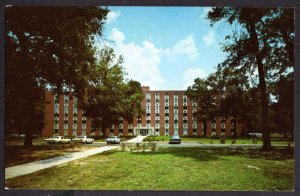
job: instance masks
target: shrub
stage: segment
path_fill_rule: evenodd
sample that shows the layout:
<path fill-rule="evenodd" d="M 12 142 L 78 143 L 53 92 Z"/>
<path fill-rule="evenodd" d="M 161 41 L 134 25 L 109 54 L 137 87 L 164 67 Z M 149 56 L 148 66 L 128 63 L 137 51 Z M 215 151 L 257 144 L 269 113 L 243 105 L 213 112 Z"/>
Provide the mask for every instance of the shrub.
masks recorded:
<path fill-rule="evenodd" d="M 252 138 L 253 144 L 257 144 L 258 140 L 257 138 L 253 138 L 253 140 Z"/>
<path fill-rule="evenodd" d="M 121 150 L 124 151 L 125 151 L 126 143 L 122 142 L 121 145 Z"/>
<path fill-rule="evenodd" d="M 226 142 L 226 136 L 225 135 L 221 135 L 220 142 L 221 144 L 225 144 Z"/>

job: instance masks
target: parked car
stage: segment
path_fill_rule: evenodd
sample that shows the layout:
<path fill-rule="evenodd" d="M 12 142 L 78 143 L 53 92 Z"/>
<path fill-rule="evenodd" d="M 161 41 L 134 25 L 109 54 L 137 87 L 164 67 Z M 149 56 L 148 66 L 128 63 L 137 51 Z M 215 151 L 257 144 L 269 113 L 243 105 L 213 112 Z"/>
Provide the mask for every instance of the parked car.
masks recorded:
<path fill-rule="evenodd" d="M 66 138 L 62 136 L 54 136 L 54 137 L 46 139 L 44 139 L 44 142 L 50 144 L 60 143 L 58 144 L 62 143 L 66 143 L 70 144 L 71 143 L 71 139 Z"/>
<path fill-rule="evenodd" d="M 262 133 L 249 133 L 248 135 L 252 137 L 261 138 L 262 137 Z"/>
<path fill-rule="evenodd" d="M 119 144 L 121 140 L 119 137 L 115 136 L 111 136 L 106 139 L 107 144 Z"/>
<path fill-rule="evenodd" d="M 92 144 L 94 141 L 94 139 L 86 136 L 78 136 L 72 140 L 75 142 L 84 143 L 85 144 L 89 144 L 87 143 Z"/>
<path fill-rule="evenodd" d="M 172 136 L 169 142 L 169 144 L 181 144 L 181 138 L 177 135 L 173 135 L 175 136 Z"/>

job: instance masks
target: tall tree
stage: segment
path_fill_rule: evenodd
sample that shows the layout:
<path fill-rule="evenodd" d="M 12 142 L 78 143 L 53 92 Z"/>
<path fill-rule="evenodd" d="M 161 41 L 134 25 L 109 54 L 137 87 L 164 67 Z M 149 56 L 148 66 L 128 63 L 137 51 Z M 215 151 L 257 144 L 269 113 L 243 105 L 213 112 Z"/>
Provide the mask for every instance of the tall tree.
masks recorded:
<path fill-rule="evenodd" d="M 288 16 L 293 16 L 293 9 L 279 9 L 251 8 L 223 8 L 217 7 L 208 13 L 207 17 L 213 25 L 215 22 L 223 20 L 230 24 L 238 24 L 239 32 L 235 32 L 231 35 L 226 37 L 226 39 L 231 41 L 224 45 L 223 50 L 228 53 L 227 59 L 225 60 L 224 64 L 244 70 L 257 67 L 260 93 L 260 97 L 262 113 L 263 141 L 263 149 L 271 149 L 269 118 L 269 104 L 266 80 L 266 78 L 271 71 L 285 70 L 289 67 L 293 66 L 292 59 L 287 61 L 281 56 L 285 54 L 287 59 L 292 58 L 293 51 L 290 48 L 290 43 L 293 47 L 293 22 L 293 18 L 288 17 L 289 21 L 286 24 L 290 26 L 284 29 L 278 26 L 276 21 L 283 21 L 287 19 L 284 13 L 289 13 Z M 283 39 L 285 35 L 289 39 Z M 277 54 L 281 54 L 279 59 Z"/>
<path fill-rule="evenodd" d="M 208 136 L 207 135 L 207 122 L 212 120 L 217 116 L 219 115 L 219 108 L 217 104 L 217 100 L 216 100 L 219 95 L 219 90 L 217 87 L 218 83 L 216 81 L 216 77 L 214 74 L 210 74 L 207 79 L 202 79 L 198 78 L 194 80 L 194 84 L 187 89 L 186 93 L 189 98 L 197 102 L 199 107 L 199 110 L 194 113 L 195 117 L 202 122 L 203 126 L 204 137 Z"/>
<path fill-rule="evenodd" d="M 121 56 L 117 57 L 112 48 L 104 47 L 99 54 L 99 60 L 93 72 L 88 90 L 89 97 L 82 103 L 83 108 L 91 119 L 94 127 L 102 130 L 105 137 L 106 132 L 105 130 L 115 124 L 118 124 L 120 117 L 132 122 L 134 116 L 136 116 L 142 112 L 141 103 L 143 96 L 140 83 L 136 81 L 125 82 L 124 77 L 125 73 L 122 67 L 123 59 Z"/>
<path fill-rule="evenodd" d="M 55 91 L 61 92 L 63 89 L 74 90 L 74 94 L 80 98 L 86 96 L 86 88 L 91 68 L 95 62 L 93 42 L 94 36 L 102 34 L 103 26 L 103 22 L 109 10 L 98 7 L 27 7 L 14 6 L 6 8 L 6 97 L 6 131 L 16 128 L 26 134 L 24 146 L 32 147 L 32 134 L 36 124 L 42 124 L 43 116 L 40 112 L 42 106 L 45 100 L 43 93 L 46 88 L 51 87 Z"/>

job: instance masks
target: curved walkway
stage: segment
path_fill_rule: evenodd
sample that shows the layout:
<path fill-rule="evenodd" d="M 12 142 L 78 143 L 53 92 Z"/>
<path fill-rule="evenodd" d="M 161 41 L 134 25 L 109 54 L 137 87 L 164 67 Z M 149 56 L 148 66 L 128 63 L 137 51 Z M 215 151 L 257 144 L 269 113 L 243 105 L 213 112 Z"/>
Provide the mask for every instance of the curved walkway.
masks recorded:
<path fill-rule="evenodd" d="M 121 147 L 119 146 L 106 146 L 102 147 L 88 150 L 82 152 L 78 152 L 61 156 L 43 160 L 34 162 L 11 167 L 5 168 L 5 179 L 8 179 L 23 175 L 25 175 L 31 173 L 51 167 L 65 163 L 75 160 L 93 155 L 107 151 L 115 149 Z M 126 142 L 141 142 L 145 136 L 138 136 L 128 141 Z"/>

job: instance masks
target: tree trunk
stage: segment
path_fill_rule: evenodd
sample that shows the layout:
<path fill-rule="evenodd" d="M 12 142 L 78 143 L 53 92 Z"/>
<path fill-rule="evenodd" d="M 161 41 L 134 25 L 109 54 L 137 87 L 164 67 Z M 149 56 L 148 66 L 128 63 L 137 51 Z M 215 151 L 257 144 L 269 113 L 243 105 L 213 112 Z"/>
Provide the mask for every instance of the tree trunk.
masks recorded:
<path fill-rule="evenodd" d="M 236 126 L 236 120 L 235 116 L 233 120 L 234 126 L 234 130 L 233 128 L 234 134 L 234 138 L 236 138 L 237 137 L 237 133 L 236 129 L 237 131 Z"/>
<path fill-rule="evenodd" d="M 24 140 L 24 147 L 27 148 L 31 148 L 33 146 L 32 143 L 32 133 L 33 133 L 32 129 L 28 129 L 26 132 Z"/>
<path fill-rule="evenodd" d="M 266 75 L 262 61 L 262 59 L 259 48 L 259 44 L 257 32 L 256 33 L 255 21 L 250 19 L 248 24 L 249 26 L 248 30 L 250 35 L 251 39 L 252 40 L 256 58 L 256 63 L 258 67 L 259 79 L 259 85 L 261 97 L 262 118 L 263 126 L 263 150 L 267 150 L 271 149 L 270 132 L 268 124 L 268 99 L 266 86 L 265 75 Z"/>
<path fill-rule="evenodd" d="M 106 138 L 106 128 L 105 123 L 102 123 L 102 127 L 103 137 Z"/>
<path fill-rule="evenodd" d="M 204 120 L 203 123 L 203 133 L 204 133 L 203 135 L 206 139 L 207 131 L 207 127 L 206 120 Z"/>

